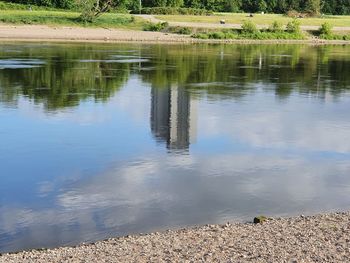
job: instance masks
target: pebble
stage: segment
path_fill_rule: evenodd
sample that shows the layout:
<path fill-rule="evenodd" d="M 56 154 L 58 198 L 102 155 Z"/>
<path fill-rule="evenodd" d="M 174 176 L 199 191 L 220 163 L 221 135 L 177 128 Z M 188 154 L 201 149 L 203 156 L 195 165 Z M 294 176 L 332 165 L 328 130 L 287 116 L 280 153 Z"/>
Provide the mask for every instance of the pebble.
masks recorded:
<path fill-rule="evenodd" d="M 208 225 L 201 227 L 167 231 L 141 235 L 120 237 L 74 247 L 63 247 L 55 249 L 25 251 L 9 254 L 10 253 L 0 254 L 0 263 L 63 262 L 189 262 L 291 262 L 350 262 L 349 238 L 350 234 L 350 212 L 344 212 L 312 216 L 301 216 L 293 218 L 276 218 L 272 220 L 268 220 L 262 225 L 235 223 L 228 223 L 221 225 Z"/>

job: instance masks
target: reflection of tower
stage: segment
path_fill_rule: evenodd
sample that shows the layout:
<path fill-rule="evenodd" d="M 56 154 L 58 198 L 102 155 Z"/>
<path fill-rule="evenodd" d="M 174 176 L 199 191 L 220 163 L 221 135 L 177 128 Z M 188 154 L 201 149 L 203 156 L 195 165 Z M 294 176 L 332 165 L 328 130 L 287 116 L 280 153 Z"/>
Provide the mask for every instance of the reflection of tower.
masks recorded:
<path fill-rule="evenodd" d="M 188 149 L 191 142 L 195 139 L 196 131 L 196 108 L 192 102 L 188 93 L 183 89 L 173 86 L 174 87 L 160 89 L 152 88 L 151 97 L 152 95 L 151 122 L 151 131 L 158 140 L 166 141 L 168 149 Z"/>

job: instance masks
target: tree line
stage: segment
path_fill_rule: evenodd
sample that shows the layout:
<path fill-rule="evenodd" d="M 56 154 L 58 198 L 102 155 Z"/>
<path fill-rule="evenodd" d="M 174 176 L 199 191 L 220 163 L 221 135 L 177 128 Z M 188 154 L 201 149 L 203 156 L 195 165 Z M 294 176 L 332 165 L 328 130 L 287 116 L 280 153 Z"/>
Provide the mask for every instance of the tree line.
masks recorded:
<path fill-rule="evenodd" d="M 316 14 L 322 13 L 326 14 L 345 15 L 350 15 L 350 0 L 142 0 L 142 7 L 182 7 L 204 9 L 219 12 L 243 12 L 254 13 L 258 12 L 277 13 L 286 13 L 292 10 L 299 12 L 311 13 Z M 76 7 L 77 2 L 82 0 L 6 0 L 9 2 L 21 3 L 23 4 L 45 6 L 70 9 Z M 115 6 L 131 10 L 139 9 L 139 0 L 109 0 L 109 2 L 116 2 Z M 102 2 L 97 0 L 94 2 Z"/>
<path fill-rule="evenodd" d="M 302 12 L 332 14 L 336 14 L 343 15 L 350 14 L 350 0 L 144 0 L 143 5 L 147 7 L 154 7 L 158 6 L 165 7 L 183 7 L 205 9 L 217 12 L 243 12 L 254 13 L 258 12 L 277 13 L 286 13 L 289 11 L 294 10 L 298 12 Z"/>

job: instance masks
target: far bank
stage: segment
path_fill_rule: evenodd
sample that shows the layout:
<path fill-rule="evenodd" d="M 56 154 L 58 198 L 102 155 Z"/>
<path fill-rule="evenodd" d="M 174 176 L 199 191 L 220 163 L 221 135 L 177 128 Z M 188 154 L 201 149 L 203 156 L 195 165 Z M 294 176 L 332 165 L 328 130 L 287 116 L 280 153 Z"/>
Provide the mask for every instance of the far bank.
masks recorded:
<path fill-rule="evenodd" d="M 292 44 L 350 44 L 350 41 L 340 40 L 326 40 L 316 39 L 294 40 L 254 40 L 250 39 L 244 40 L 197 39 L 187 35 L 173 34 L 169 33 L 145 31 L 131 30 L 100 28 L 71 27 L 63 26 L 29 25 L 18 25 L 0 24 L 0 37 L 1 41 L 44 41 L 85 42 L 136 42 L 159 43 L 239 43 L 246 44 L 257 43 L 266 44 L 277 44 L 281 43 Z"/>

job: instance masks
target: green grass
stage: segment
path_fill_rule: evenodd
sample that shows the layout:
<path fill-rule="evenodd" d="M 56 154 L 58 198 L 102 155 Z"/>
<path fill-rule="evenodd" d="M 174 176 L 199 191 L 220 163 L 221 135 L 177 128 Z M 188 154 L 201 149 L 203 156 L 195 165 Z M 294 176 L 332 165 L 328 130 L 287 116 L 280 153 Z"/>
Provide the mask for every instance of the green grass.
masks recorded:
<path fill-rule="evenodd" d="M 107 13 L 97 18 L 95 22 L 89 23 L 85 23 L 79 20 L 80 13 L 76 12 L 62 11 L 52 11 L 42 10 L 38 11 L 20 10 L 0 10 L 0 22 L 4 23 L 19 24 L 40 24 L 53 25 L 76 26 L 99 27 L 118 28 L 133 29 L 137 29 L 141 30 L 145 22 L 141 19 L 133 17 L 132 15 L 124 14 Z"/>
<path fill-rule="evenodd" d="M 13 3 L 8 2 L 0 1 L 0 12 L 2 12 L 4 10 L 28 10 L 30 6 L 32 10 L 59 10 L 51 7 L 41 6 L 32 5 L 28 5 Z"/>
<path fill-rule="evenodd" d="M 332 33 L 330 34 L 323 34 L 319 35 L 320 40 L 321 39 L 330 40 L 348 40 L 346 41 L 350 40 L 350 34 L 336 34 Z"/>
<path fill-rule="evenodd" d="M 306 39 L 304 35 L 299 33 L 279 32 L 266 32 L 268 31 L 260 32 L 260 31 L 253 33 L 243 33 L 239 31 L 235 30 L 226 30 L 221 31 L 217 31 L 213 32 L 203 33 L 194 34 L 193 36 L 194 38 L 203 39 L 233 39 L 242 40 L 246 39 L 255 40 L 282 40 L 280 39 L 287 40 L 301 40 Z"/>
<path fill-rule="evenodd" d="M 169 22 L 185 22 L 208 23 L 216 23 L 218 24 L 220 20 L 225 19 L 226 23 L 235 24 L 241 24 L 245 20 L 250 20 L 254 23 L 258 25 L 269 25 L 273 21 L 277 21 L 285 25 L 292 20 L 292 18 L 279 14 L 254 14 L 254 17 L 250 18 L 248 14 L 240 13 L 216 13 L 215 15 L 209 16 L 173 15 L 157 15 L 156 18 Z M 302 26 L 319 26 L 324 23 L 327 22 L 337 27 L 350 27 L 350 16 L 327 16 L 320 18 L 299 18 Z"/>

